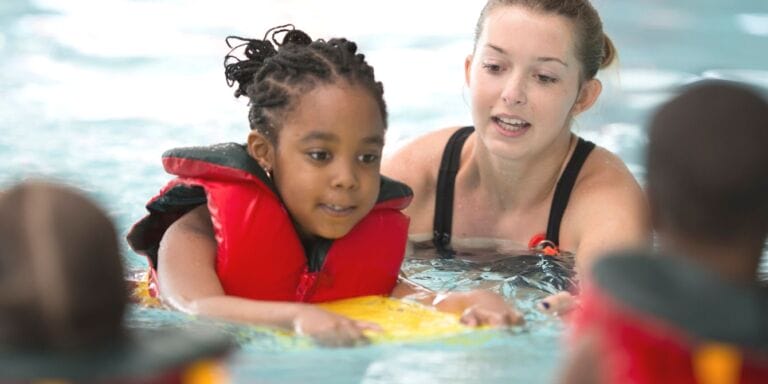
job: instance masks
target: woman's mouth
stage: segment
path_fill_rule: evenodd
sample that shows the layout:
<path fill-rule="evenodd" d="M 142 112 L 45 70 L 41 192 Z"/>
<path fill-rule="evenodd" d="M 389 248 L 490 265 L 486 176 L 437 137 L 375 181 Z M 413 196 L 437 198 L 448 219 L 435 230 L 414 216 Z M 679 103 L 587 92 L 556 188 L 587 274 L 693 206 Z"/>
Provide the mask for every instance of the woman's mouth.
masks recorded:
<path fill-rule="evenodd" d="M 525 133 L 527 129 L 531 127 L 530 123 L 524 120 L 517 118 L 509 117 L 491 116 L 492 121 L 496 123 L 496 125 L 499 129 L 498 130 L 502 135 L 510 137 L 515 137 L 520 136 Z"/>

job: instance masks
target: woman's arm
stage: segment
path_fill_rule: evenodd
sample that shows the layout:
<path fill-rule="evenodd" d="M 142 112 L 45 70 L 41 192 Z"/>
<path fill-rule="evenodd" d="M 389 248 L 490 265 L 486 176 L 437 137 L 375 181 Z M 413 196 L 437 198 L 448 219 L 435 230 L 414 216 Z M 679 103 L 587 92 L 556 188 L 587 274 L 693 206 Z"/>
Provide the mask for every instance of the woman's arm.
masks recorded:
<path fill-rule="evenodd" d="M 651 244 L 651 230 L 647 203 L 644 193 L 621 159 L 604 149 L 598 147 L 585 164 L 584 175 L 577 182 L 564 217 L 561 243 L 564 249 L 574 252 L 576 260 L 576 271 L 582 283 L 589 278 L 589 271 L 596 260 L 610 252 L 623 249 L 644 247 Z M 539 309 L 550 314 L 563 315 L 578 307 L 578 299 L 567 292 L 561 292 L 543 299 L 539 304 Z"/>
<path fill-rule="evenodd" d="M 471 326 L 480 326 L 484 325 L 497 326 L 505 326 L 523 323 L 523 316 L 517 312 L 513 306 L 504 301 L 502 297 L 495 293 L 485 290 L 474 290 L 466 292 L 455 292 L 439 293 L 432 291 L 401 276 L 397 285 L 393 291 L 391 296 L 396 298 L 412 300 L 428 306 L 433 306 L 440 311 L 460 314 L 462 323 Z"/>
<path fill-rule="evenodd" d="M 583 179 L 578 181 L 566 211 L 563 234 L 574 247 L 563 247 L 575 253 L 577 271 L 584 278 L 588 278 L 588 272 L 595 260 L 607 253 L 617 250 L 646 246 L 650 244 L 651 238 L 647 201 L 642 190 L 621 159 L 604 149 L 597 148 L 589 160 L 590 168 Z"/>
<path fill-rule="evenodd" d="M 581 233 L 579 244 L 575 251 L 577 271 L 584 277 L 588 277 L 590 268 L 597 259 L 610 252 L 623 249 L 643 247 L 649 245 L 651 240 L 650 227 L 647 216 L 648 212 L 644 198 L 638 187 L 636 192 L 632 186 L 621 187 L 617 185 L 593 194 L 582 202 L 580 211 L 584 212 L 579 221 Z"/>
<path fill-rule="evenodd" d="M 163 299 L 173 307 L 187 313 L 220 318 L 245 323 L 272 326 L 295 331 L 300 334 L 310 335 L 325 345 L 348 345 L 365 340 L 363 330 L 380 328 L 374 324 L 350 319 L 329 312 L 310 304 L 283 302 L 259 301 L 230 296 L 226 295 L 215 272 L 216 245 L 209 212 L 204 205 L 191 211 L 172 224 L 164 235 L 160 245 L 158 260 L 158 274 L 160 289 Z"/>

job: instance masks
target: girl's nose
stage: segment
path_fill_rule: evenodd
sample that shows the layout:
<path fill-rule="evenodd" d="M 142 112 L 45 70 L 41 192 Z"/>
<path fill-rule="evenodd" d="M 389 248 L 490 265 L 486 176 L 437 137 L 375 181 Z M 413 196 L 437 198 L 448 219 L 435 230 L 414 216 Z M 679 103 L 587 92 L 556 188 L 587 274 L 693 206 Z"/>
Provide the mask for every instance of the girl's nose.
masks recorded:
<path fill-rule="evenodd" d="M 335 168 L 334 166 L 334 172 L 332 181 L 332 185 L 334 188 L 351 189 L 357 188 L 358 184 L 358 178 L 355 166 L 354 164 L 350 164 L 347 162 L 339 162 Z"/>

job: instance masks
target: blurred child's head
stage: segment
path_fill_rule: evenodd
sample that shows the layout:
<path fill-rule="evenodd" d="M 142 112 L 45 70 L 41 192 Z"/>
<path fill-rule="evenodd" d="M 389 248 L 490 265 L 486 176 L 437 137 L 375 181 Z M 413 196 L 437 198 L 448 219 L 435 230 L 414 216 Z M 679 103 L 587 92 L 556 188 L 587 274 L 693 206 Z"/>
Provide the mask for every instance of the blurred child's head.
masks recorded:
<path fill-rule="evenodd" d="M 647 187 L 656 226 L 662 232 L 669 233 L 705 244 L 734 244 L 742 242 L 762 246 L 768 230 L 768 104 L 758 94 L 744 86 L 722 81 L 710 81 L 693 85 L 662 107 L 656 114 L 650 126 L 647 164 Z"/>
<path fill-rule="evenodd" d="M 16 348 L 62 348 L 92 345 L 115 339 L 121 332 L 123 314 L 127 299 L 116 233 L 112 223 L 100 208 L 78 192 L 69 188 L 41 182 L 24 182 L 0 194 L 0 344 Z"/>
<path fill-rule="evenodd" d="M 252 39 L 228 38 L 228 45 L 234 39 L 243 42 L 237 48 L 244 48 L 246 59 L 239 59 L 230 53 L 225 60 L 227 80 L 233 85 L 237 83 L 236 96 L 246 95 L 250 101 L 249 121 L 252 130 L 248 140 L 248 152 L 269 173 L 301 235 L 337 238 L 344 236 L 372 209 L 378 196 L 380 181 L 380 163 L 387 117 L 382 84 L 374 79 L 373 69 L 357 51 L 356 43 L 343 39 L 313 40 L 306 34 L 288 25 L 271 29 L 262 40 Z M 278 44 L 277 37 L 282 34 L 282 42 Z"/>

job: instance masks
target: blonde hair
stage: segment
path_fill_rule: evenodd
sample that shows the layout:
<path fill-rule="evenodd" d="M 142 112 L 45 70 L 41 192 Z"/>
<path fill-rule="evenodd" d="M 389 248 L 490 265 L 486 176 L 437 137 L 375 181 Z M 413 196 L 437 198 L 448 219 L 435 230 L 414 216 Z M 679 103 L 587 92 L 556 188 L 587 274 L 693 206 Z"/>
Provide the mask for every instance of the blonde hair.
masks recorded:
<path fill-rule="evenodd" d="M 521 6 L 539 12 L 563 16 L 573 22 L 577 33 L 576 44 L 577 57 L 582 65 L 582 80 L 588 80 L 594 78 L 599 70 L 608 66 L 617 58 L 617 51 L 610 38 L 604 33 L 602 22 L 598 13 L 588 0 L 488 0 L 481 12 L 476 25 L 475 34 L 475 45 L 482 32 L 486 18 L 492 11 L 501 6 Z"/>

